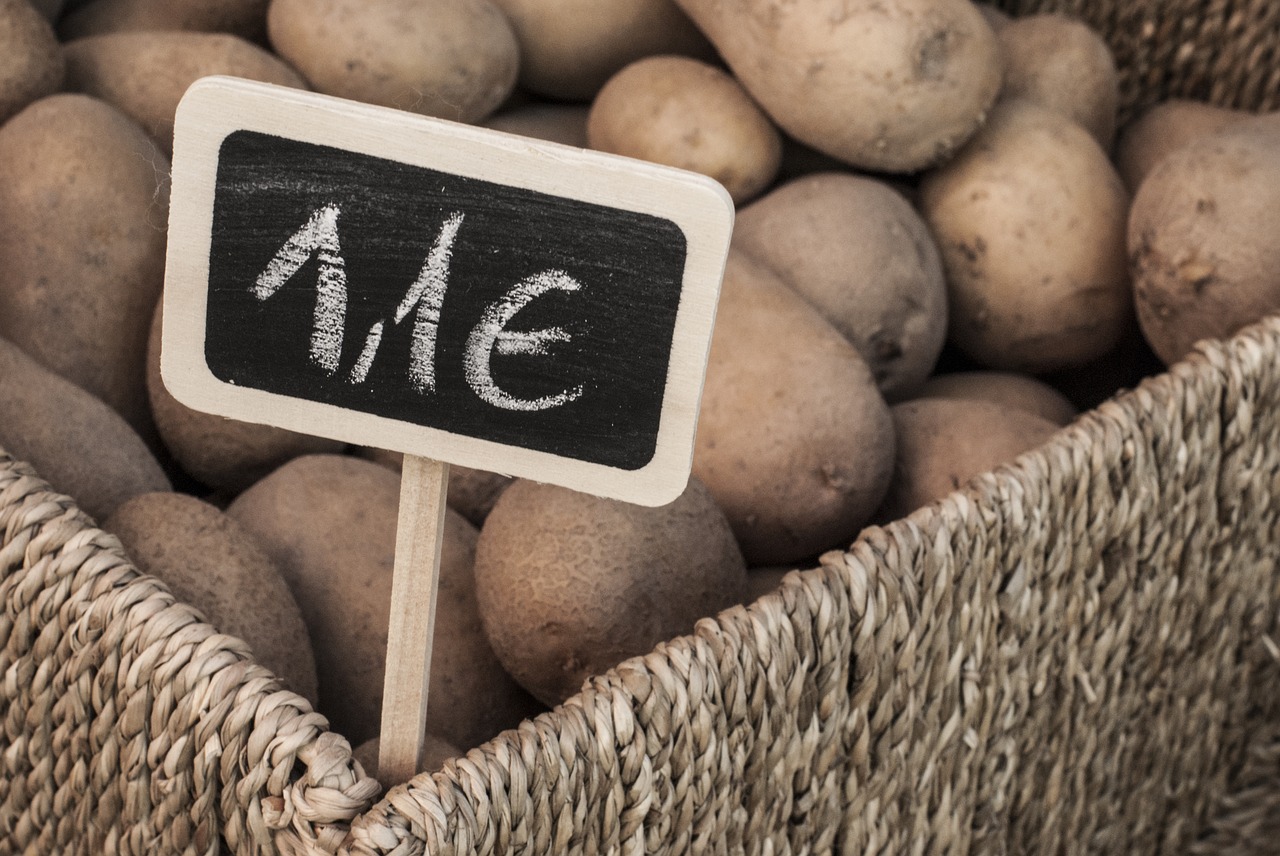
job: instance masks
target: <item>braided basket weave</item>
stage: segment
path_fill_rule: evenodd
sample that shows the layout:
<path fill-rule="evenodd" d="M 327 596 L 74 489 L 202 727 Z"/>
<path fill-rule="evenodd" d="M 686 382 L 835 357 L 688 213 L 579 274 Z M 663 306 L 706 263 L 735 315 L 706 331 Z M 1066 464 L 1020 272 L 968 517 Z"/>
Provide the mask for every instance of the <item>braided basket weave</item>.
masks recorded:
<path fill-rule="evenodd" d="M 154 580 L 134 571 L 114 540 L 18 461 L 0 460 L 0 854 L 214 854 L 224 845 L 239 854 L 755 853 L 954 853 L 1247 854 L 1276 851 L 1280 828 L 1280 317 L 1219 343 L 1205 343 L 1181 365 L 1086 414 L 1043 447 L 903 521 L 875 529 L 750 607 L 736 608 L 593 681 L 567 703 L 375 801 L 378 787 L 352 764 L 348 742 L 254 662 L 240 641 L 218 634 Z M 1170 94 L 1253 108 L 1274 108 L 1280 95 L 1280 4 L 1270 0 L 1005 0 L 1015 14 L 1054 8 L 1083 17 L 1110 35 L 1122 70 L 1125 112 Z"/>

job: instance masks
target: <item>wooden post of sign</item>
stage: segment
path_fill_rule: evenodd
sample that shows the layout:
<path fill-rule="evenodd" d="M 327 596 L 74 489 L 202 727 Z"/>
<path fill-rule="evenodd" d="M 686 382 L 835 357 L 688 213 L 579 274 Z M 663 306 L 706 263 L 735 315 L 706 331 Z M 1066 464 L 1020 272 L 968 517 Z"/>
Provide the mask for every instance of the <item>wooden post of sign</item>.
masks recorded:
<path fill-rule="evenodd" d="M 449 465 L 432 459 L 406 454 L 403 461 L 394 563 L 379 752 L 379 778 L 386 781 L 406 782 L 417 773 L 424 743 L 438 582 L 443 540 Z"/>

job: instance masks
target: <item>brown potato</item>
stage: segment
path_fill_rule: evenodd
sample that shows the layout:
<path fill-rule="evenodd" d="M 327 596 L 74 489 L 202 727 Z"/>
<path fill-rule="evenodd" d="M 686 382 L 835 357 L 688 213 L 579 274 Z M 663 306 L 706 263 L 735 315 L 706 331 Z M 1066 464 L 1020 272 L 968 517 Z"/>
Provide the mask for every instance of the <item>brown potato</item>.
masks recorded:
<path fill-rule="evenodd" d="M 980 12 L 967 0 L 909 0 L 850 4 L 841 0 L 809 0 L 803 3 L 759 2 L 752 0 L 676 0 L 714 44 L 739 81 L 781 128 L 804 143 L 863 169 L 899 172 L 917 171 L 946 159 L 979 127 L 1001 88 L 1002 62 L 996 38 Z"/>
<path fill-rule="evenodd" d="M 378 734 L 384 681 L 400 478 L 385 467 L 353 457 L 316 455 L 295 458 L 240 495 L 227 511 L 253 533 L 282 570 L 304 615 L 316 654 L 321 709 L 339 732 L 358 742 Z M 505 672 L 484 636 L 475 602 L 473 571 L 476 529 L 452 511 L 446 516 L 431 664 L 427 730 L 467 750 L 540 709 Z"/>
<path fill-rule="evenodd" d="M 1116 148 L 1116 163 L 1122 177 L 1131 194 L 1136 192 L 1145 177 L 1163 157 L 1199 137 L 1209 135 L 1252 115 L 1248 112 L 1215 106 L 1205 103 L 1180 99 L 1172 99 L 1154 105 L 1128 124 L 1121 132 Z"/>
<path fill-rule="evenodd" d="M 1060 113 L 1088 130 L 1106 151 L 1114 142 L 1119 96 L 1118 74 L 1110 48 L 1101 35 L 1082 22 L 1061 14 L 1044 13 L 1021 17 L 999 29 L 998 35 L 1005 60 L 1005 76 L 1001 98 L 1026 98 Z"/>
<path fill-rule="evenodd" d="M 60 22 L 59 31 L 64 40 L 111 32 L 149 30 L 186 30 L 230 33 L 252 41 L 262 41 L 265 34 L 265 18 L 269 0 L 94 0 L 69 10 Z"/>
<path fill-rule="evenodd" d="M 482 124 L 492 129 L 527 137 L 583 148 L 588 147 L 587 126 L 589 107 L 576 104 L 534 103 L 503 111 L 491 117 Z"/>
<path fill-rule="evenodd" d="M 732 245 L 760 262 L 815 307 L 862 354 L 886 399 L 905 398 L 929 376 L 944 344 L 947 327 L 946 286 L 937 247 L 922 218 L 902 196 L 880 181 L 844 173 L 816 173 L 780 186 L 737 214 Z"/>
<path fill-rule="evenodd" d="M 891 408 L 897 443 L 897 452 L 892 485 L 876 518 L 887 521 L 897 519 L 962 487 L 974 477 L 1012 460 L 1022 453 L 1043 444 L 1057 431 L 1059 426 L 1026 412 L 982 401 L 929 398 L 896 404 Z"/>
<path fill-rule="evenodd" d="M 670 0 L 559 0 L 495 0 L 514 26 L 520 46 L 520 86 L 533 92 L 561 100 L 590 101 L 605 81 L 626 65 L 643 57 L 661 54 L 677 54 L 711 60 L 715 52 L 685 14 Z"/>
<path fill-rule="evenodd" d="M 36 100 L 56 92 L 63 83 L 65 63 L 62 49 L 48 20 L 44 17 L 25 0 L 0 0 L 0 124 Z"/>
<path fill-rule="evenodd" d="M 114 33 L 74 40 L 66 46 L 67 64 L 66 90 L 87 93 L 112 104 L 140 124 L 167 155 L 171 154 L 175 110 L 186 89 L 199 77 L 222 74 L 299 88 L 307 86 L 300 76 L 284 63 L 260 47 L 229 34 L 172 31 Z"/>
<path fill-rule="evenodd" d="M 587 130 L 591 148 L 703 173 L 721 182 L 737 205 L 756 196 L 772 182 L 781 161 L 781 137 L 766 116 L 732 77 L 714 66 L 686 57 L 666 55 L 644 58 L 623 68 L 604 85 L 592 105 Z"/>
<path fill-rule="evenodd" d="M 693 473 L 706 484 L 726 514 L 748 562 L 755 565 L 802 561 L 821 551 L 849 542 L 869 519 L 886 491 L 893 466 L 893 432 L 888 410 L 859 352 L 800 297 L 745 254 L 730 252 L 710 353 L 695 446 Z"/>
<path fill-rule="evenodd" d="M 117 536 L 139 569 L 163 580 L 178 599 L 202 611 L 207 621 L 221 632 L 248 642 L 256 661 L 281 678 L 286 687 L 317 704 L 316 667 L 303 617 L 278 567 L 240 524 L 213 506 L 191 496 L 177 493 L 150 493 L 132 498 L 118 507 L 102 527 Z"/>
<path fill-rule="evenodd" d="M 1082 364 L 1114 348 L 1132 318 L 1132 299 L 1124 246 L 1128 198 L 1121 181 L 1096 140 L 1076 124 L 1057 113 L 1023 98 L 997 104 L 987 125 L 951 162 L 925 176 L 921 184 L 921 207 L 940 248 L 948 281 L 951 340 L 967 355 L 986 368 L 1045 372 Z"/>
<path fill-rule="evenodd" d="M 74 498 L 82 510 L 101 521 L 126 500 L 143 493 L 171 490 L 169 480 L 140 437 L 112 408 L 79 387 L 40 365 L 11 343 L 0 338 L 0 444 L 0 448 L 19 459 L 27 461 L 56 490 Z"/>
<path fill-rule="evenodd" d="M 1279 113 L 1235 123 L 1216 133 L 1192 141 L 1158 162 L 1139 189 L 1130 212 L 1128 242 L 1134 279 L 1138 319 L 1144 335 L 1157 355 L 1168 365 L 1183 357 L 1200 338 L 1225 338 L 1247 324 L 1280 310 L 1280 242 L 1276 237 L 1277 214 L 1280 210 L 1280 117 Z"/>
<path fill-rule="evenodd" d="M 519 60 L 518 45 L 510 25 L 499 9 L 487 0 L 383 0 L 375 5 L 360 0 L 272 0 L 268 15 L 269 36 L 274 49 L 295 67 L 319 92 L 472 124 L 491 114 L 514 88 Z"/>
<path fill-rule="evenodd" d="M 40 362 L 114 406 L 145 439 L 154 435 L 144 382 L 147 329 L 163 283 L 169 166 L 166 158 L 136 124 L 105 103 L 81 94 L 58 94 L 32 104 L 0 128 L 0 219 L 0 322 L 0 332 Z"/>
<path fill-rule="evenodd" d="M 983 371 L 968 371 L 935 376 L 926 382 L 918 391 L 916 398 L 942 398 L 984 401 L 1033 414 L 1057 425 L 1066 425 L 1075 419 L 1078 411 L 1068 398 L 1049 384 L 1028 375 L 1009 372 Z"/>
<path fill-rule="evenodd" d="M 694 478 L 678 500 L 654 509 L 519 479 L 504 492 L 482 529 L 476 550 L 476 593 L 486 634 L 507 670 L 535 696 L 551 706 L 578 691 L 584 680 L 679 634 L 691 632 L 696 621 L 742 601 L 746 587 L 745 566 L 727 522 L 706 488 Z"/>

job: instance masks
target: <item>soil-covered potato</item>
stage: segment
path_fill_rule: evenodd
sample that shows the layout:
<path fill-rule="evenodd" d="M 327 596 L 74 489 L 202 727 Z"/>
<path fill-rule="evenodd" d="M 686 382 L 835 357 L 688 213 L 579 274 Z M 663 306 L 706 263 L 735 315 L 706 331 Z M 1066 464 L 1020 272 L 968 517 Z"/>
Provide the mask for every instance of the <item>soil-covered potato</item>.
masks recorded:
<path fill-rule="evenodd" d="M 1057 425 L 1067 425 L 1077 416 L 1077 409 L 1065 395 L 1046 382 L 1025 374 L 993 371 L 969 371 L 939 375 L 928 380 L 918 391 L 916 398 L 946 398 L 983 401 L 1031 413 Z"/>
<path fill-rule="evenodd" d="M 798 295 L 755 261 L 740 253 L 730 252 L 711 348 L 695 445 L 693 473 L 707 485 L 726 515 L 750 565 L 796 562 L 851 540 L 870 518 L 887 488 L 893 462 L 893 432 L 888 410 L 867 365 L 855 348 Z"/>
<path fill-rule="evenodd" d="M 584 680 L 677 635 L 692 631 L 696 621 L 744 600 L 746 567 L 726 519 L 705 487 L 694 478 L 681 496 L 665 507 L 645 507 L 519 479 L 505 491 L 486 521 L 477 544 L 475 575 L 477 597 L 485 630 L 505 668 L 535 696 L 551 706 L 577 692 Z"/>
<path fill-rule="evenodd" d="M 979 11 L 967 0 L 896 0 L 851 4 L 841 0 L 676 0 L 712 41 L 739 81 L 787 133 L 817 149 L 863 169 L 897 172 L 917 171 L 946 159 L 980 127 L 1002 84 L 1002 59 L 995 35 Z"/>
<path fill-rule="evenodd" d="M 1280 113 L 1237 122 L 1214 134 L 1193 141 L 1159 161 L 1138 190 L 1130 214 L 1128 243 L 1133 271 L 1138 320 L 1151 347 L 1167 365 L 1186 355 L 1198 338 L 1225 338 L 1244 326 L 1280 309 L 1280 242 L 1277 238 L 1277 219 L 1280 212 Z"/>
<path fill-rule="evenodd" d="M 1160 160 L 1196 138 L 1212 134 L 1252 115 L 1247 112 L 1184 99 L 1171 99 L 1152 106 L 1123 128 L 1116 145 L 1115 159 L 1120 173 L 1130 193 L 1135 193 L 1145 177 Z"/>
<path fill-rule="evenodd" d="M 1061 14 L 1043 13 L 1018 18 L 998 30 L 998 35 L 1005 60 L 1005 76 L 1001 98 L 1026 98 L 1061 113 L 1089 131 L 1105 150 L 1109 150 L 1115 137 L 1119 91 L 1118 74 L 1110 48 L 1101 35 L 1083 22 Z"/>
<path fill-rule="evenodd" d="M 68 10 L 58 26 L 64 40 L 110 32 L 128 31 L 185 30 L 231 33 L 253 41 L 262 41 L 265 34 L 265 18 L 269 0 L 94 0 Z"/>
<path fill-rule="evenodd" d="M 307 454 L 338 453 L 346 446 L 341 442 L 262 424 L 244 422 L 188 408 L 169 393 L 160 374 L 162 307 L 161 302 L 156 309 L 149 339 L 146 372 L 146 385 L 156 428 L 167 449 L 185 473 L 210 488 L 237 493 L 247 488 L 286 461 Z"/>
<path fill-rule="evenodd" d="M 66 44 L 67 68 L 66 90 L 90 94 L 112 104 L 141 125 L 167 154 L 171 154 L 175 110 L 186 89 L 198 78 L 211 75 L 228 75 L 303 89 L 307 85 L 298 74 L 271 53 L 237 36 L 219 33 L 167 31 L 113 33 L 79 39 Z"/>
<path fill-rule="evenodd" d="M 983 367 L 1045 373 L 1086 362 L 1114 348 L 1132 319 L 1132 295 L 1124 246 L 1129 195 L 1097 141 L 1078 125 L 1054 111 L 1022 98 L 998 103 L 988 123 L 952 161 L 922 178 L 921 207 L 941 250 L 948 286 L 951 342 Z"/>
<path fill-rule="evenodd" d="M 316 90 L 327 94 L 472 124 L 491 114 L 514 89 L 519 61 L 518 46 L 510 24 L 491 0 L 382 0 L 376 4 L 358 0 L 272 0 L 268 15 L 269 38 L 276 52 L 293 65 Z"/>
<path fill-rule="evenodd" d="M 947 328 L 946 284 L 937 247 L 922 218 L 901 195 L 880 181 L 847 173 L 830 172 L 813 174 L 782 185 L 739 212 L 733 234 L 733 246 L 756 259 L 813 305 L 864 357 L 884 395 L 892 401 L 909 395 L 931 372 L 945 341 Z"/>
<path fill-rule="evenodd" d="M 0 0 L 0 124 L 34 101 L 57 91 L 63 82 L 65 62 L 62 49 L 48 20 L 44 17 L 25 0 Z"/>
<path fill-rule="evenodd" d="M 218 509 L 190 495 L 164 492 L 139 495 L 120 505 L 104 523 L 103 528 L 117 536 L 138 569 L 162 579 L 179 600 L 197 608 L 219 632 L 238 637 L 250 644 L 255 660 L 282 679 L 283 684 L 315 705 L 317 701 L 316 668 L 308 634 L 300 611 L 279 569 L 240 524 Z"/>
<path fill-rule="evenodd" d="M 587 124 L 590 110 L 589 106 L 578 104 L 533 103 L 500 112 L 482 123 L 485 127 L 530 138 L 559 143 L 580 148 L 588 148 Z"/>
<path fill-rule="evenodd" d="M 1058 430 L 1059 426 L 1027 412 L 981 401 L 955 399 L 927 398 L 897 404 L 891 408 L 897 443 L 893 482 L 877 517 L 884 521 L 897 519 L 960 488 L 978 474 L 991 470 L 1044 443 Z"/>
<path fill-rule="evenodd" d="M 520 45 L 520 87 L 551 98 L 590 102 L 605 81 L 628 64 L 643 57 L 662 54 L 684 55 L 711 60 L 714 51 L 688 17 L 670 0 L 495 0 L 512 23 Z"/>
<path fill-rule="evenodd" d="M 315 455 L 293 459 L 240 495 L 227 511 L 253 533 L 282 570 L 303 613 L 315 649 L 321 708 L 339 732 L 358 742 L 378 734 L 384 681 L 400 480 L 390 469 L 355 457 Z M 540 709 L 503 670 L 484 636 L 475 602 L 472 573 L 477 530 L 453 511 L 445 516 L 426 729 L 467 750 Z"/>
<path fill-rule="evenodd" d="M 140 127 L 105 102 L 79 94 L 58 94 L 33 103 L 0 128 L 0 229 L 0 332 L 37 360 L 115 407 L 145 439 L 154 435 L 144 381 L 148 327 L 164 278 L 169 162 Z"/>
<path fill-rule="evenodd" d="M 781 137 L 770 121 L 731 76 L 712 65 L 686 57 L 666 55 L 644 58 L 623 68 L 602 87 L 591 107 L 587 136 L 592 148 L 702 173 L 720 181 L 737 205 L 756 196 L 772 182 L 781 162 Z"/>
<path fill-rule="evenodd" d="M 114 410 L 89 393 L 39 364 L 10 342 L 0 338 L 0 449 L 31 464 L 53 488 L 74 498 L 80 509 L 100 521 L 125 501 L 140 494 L 172 489 L 165 473 L 137 433 Z"/>

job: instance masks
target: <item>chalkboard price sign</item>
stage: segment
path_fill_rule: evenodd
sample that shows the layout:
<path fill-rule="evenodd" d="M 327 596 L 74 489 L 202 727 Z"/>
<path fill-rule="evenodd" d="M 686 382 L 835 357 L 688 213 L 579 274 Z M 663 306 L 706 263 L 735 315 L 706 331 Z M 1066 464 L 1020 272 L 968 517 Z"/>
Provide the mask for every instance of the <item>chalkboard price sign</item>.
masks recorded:
<path fill-rule="evenodd" d="M 688 478 L 697 408 L 734 209 L 717 183 L 691 173 L 279 87 L 226 78 L 205 78 L 188 91 L 177 117 L 162 355 L 162 376 L 175 397 L 198 410 L 538 480 L 645 504 L 665 503 L 679 494 Z"/>

